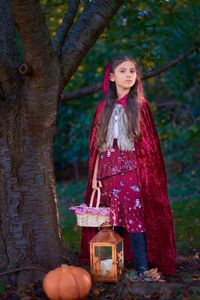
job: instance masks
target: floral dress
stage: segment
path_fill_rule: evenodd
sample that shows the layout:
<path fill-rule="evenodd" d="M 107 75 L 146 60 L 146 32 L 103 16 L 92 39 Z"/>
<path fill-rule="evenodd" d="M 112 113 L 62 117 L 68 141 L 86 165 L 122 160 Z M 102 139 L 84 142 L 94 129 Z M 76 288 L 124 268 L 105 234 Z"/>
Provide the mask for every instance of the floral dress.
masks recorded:
<path fill-rule="evenodd" d="M 102 205 L 110 206 L 111 210 L 110 219 L 111 224 L 118 226 L 125 227 L 128 232 L 133 232 L 137 233 L 145 231 L 144 225 L 143 214 L 143 205 L 140 193 L 137 176 L 137 168 L 135 160 L 135 151 L 123 151 L 118 148 L 116 140 L 115 140 L 112 148 L 108 150 L 100 152 L 99 167 L 98 165 L 97 180 L 102 181 Z"/>

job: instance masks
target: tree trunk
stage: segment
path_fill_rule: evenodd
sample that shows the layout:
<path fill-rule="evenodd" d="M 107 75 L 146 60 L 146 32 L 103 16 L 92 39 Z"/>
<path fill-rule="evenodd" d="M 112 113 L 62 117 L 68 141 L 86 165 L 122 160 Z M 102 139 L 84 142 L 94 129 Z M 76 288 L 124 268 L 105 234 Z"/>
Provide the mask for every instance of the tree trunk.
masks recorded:
<path fill-rule="evenodd" d="M 55 187 L 55 182 L 52 150 L 57 112 L 58 101 L 63 90 L 69 79 L 64 73 L 64 69 L 70 69 L 70 77 L 75 71 L 79 64 L 121 4 L 121 1 L 96 0 L 88 3 L 88 7 L 82 15 L 86 15 L 84 28 L 91 28 L 89 15 L 98 16 L 100 10 L 101 16 L 91 30 L 91 40 L 86 36 L 80 40 L 84 46 L 84 51 L 73 56 L 73 60 L 69 61 L 74 48 L 78 48 L 76 41 L 73 37 L 74 44 L 70 44 L 72 52 L 68 51 L 63 60 L 52 48 L 52 43 L 39 2 L 35 0 L 1 0 L 0 5 L 0 25 L 5 30 L 1 30 L 0 46 L 2 50 L 0 56 L 0 272 L 14 271 L 12 279 L 20 286 L 35 282 L 41 279 L 47 271 L 68 260 L 69 252 L 64 249 L 59 226 L 59 219 Z M 23 63 L 19 66 L 19 50 L 17 46 L 15 34 L 16 30 L 19 34 L 23 50 Z M 66 32 L 68 27 L 65 21 L 58 36 L 68 50 Z M 82 26 L 74 32 L 80 36 L 82 32 Z M 70 21 L 69 27 L 73 23 L 71 18 L 65 18 Z M 78 5 L 78 0 L 74 12 L 74 18 Z M 108 8 L 101 11 L 100 6 Z M 77 65 L 72 68 L 70 64 Z M 62 68 L 61 60 L 64 65 Z"/>
<path fill-rule="evenodd" d="M 23 95 L 18 103 L 13 104 L 1 110 L 0 115 L 1 124 L 0 151 L 0 220 L 1 224 L 0 233 L 0 268 L 2 271 L 12 269 L 31 266 L 35 267 L 39 266 L 47 270 L 56 266 L 64 261 L 64 249 L 61 240 L 61 234 L 58 225 L 58 216 L 52 155 L 52 145 L 55 132 L 55 120 L 51 120 L 42 125 L 37 118 L 37 123 L 33 112 L 32 117 L 27 118 L 27 110 L 19 104 L 27 102 L 27 96 Z M 33 282 L 33 270 L 27 274 L 21 273 L 17 274 L 19 283 L 22 284 L 24 280 L 29 281 L 27 277 L 29 273 Z M 38 272 L 34 272 L 37 279 L 38 279 Z M 35 102 L 34 96 L 31 101 Z"/>

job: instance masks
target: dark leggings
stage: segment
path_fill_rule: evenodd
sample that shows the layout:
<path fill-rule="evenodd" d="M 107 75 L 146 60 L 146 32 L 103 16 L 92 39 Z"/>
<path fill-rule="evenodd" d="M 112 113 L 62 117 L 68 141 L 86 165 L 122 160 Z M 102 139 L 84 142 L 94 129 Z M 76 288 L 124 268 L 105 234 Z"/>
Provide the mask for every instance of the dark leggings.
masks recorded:
<path fill-rule="evenodd" d="M 131 247 L 134 254 L 135 262 L 135 267 L 136 271 L 140 273 L 145 271 L 148 270 L 147 256 L 146 245 L 145 235 L 142 231 L 142 233 L 129 233 L 130 238 L 131 242 Z M 115 231 L 123 237 L 123 227 L 118 227 L 117 225 L 114 229 Z"/>

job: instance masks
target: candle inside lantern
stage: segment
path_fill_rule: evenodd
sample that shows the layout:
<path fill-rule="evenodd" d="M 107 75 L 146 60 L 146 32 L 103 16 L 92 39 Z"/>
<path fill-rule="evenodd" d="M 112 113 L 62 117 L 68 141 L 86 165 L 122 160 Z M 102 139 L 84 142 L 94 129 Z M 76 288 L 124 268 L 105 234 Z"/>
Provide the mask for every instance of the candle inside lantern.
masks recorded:
<path fill-rule="evenodd" d="M 102 260 L 100 264 L 101 271 L 101 275 L 103 275 L 103 276 L 107 274 L 107 272 L 113 271 L 112 270 L 112 259 L 105 259 L 107 260 Z"/>

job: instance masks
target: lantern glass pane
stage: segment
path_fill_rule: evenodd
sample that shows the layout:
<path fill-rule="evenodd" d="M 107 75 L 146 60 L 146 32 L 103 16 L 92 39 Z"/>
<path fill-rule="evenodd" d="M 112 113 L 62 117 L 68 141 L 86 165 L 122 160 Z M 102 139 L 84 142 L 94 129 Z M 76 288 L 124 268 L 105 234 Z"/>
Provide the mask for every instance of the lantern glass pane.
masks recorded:
<path fill-rule="evenodd" d="M 109 272 L 112 272 L 113 265 L 112 254 L 112 246 L 95 246 L 95 256 L 98 257 L 100 267 L 100 271 L 101 275 L 108 275 Z"/>
<path fill-rule="evenodd" d="M 118 266 L 119 268 L 123 268 L 124 263 L 123 252 L 123 242 L 121 242 L 117 244 L 117 256 Z"/>
<path fill-rule="evenodd" d="M 121 242 L 120 241 L 117 245 L 117 253 L 121 252 L 123 247 L 123 243 Z"/>

